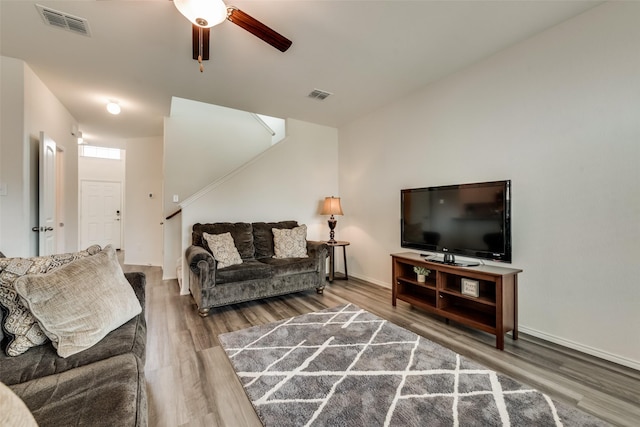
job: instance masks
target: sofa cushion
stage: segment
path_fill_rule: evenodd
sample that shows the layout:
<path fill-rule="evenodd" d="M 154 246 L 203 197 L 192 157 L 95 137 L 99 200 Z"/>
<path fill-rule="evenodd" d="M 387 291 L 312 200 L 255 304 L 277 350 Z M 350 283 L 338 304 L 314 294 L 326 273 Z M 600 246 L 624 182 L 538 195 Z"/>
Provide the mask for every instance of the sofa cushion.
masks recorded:
<path fill-rule="evenodd" d="M 109 333 L 130 320 L 141 312 L 141 306 L 133 290 L 127 281 L 121 268 L 114 248 L 110 245 L 98 254 L 78 260 L 47 274 L 26 275 L 15 280 L 15 288 L 29 308 L 44 332 L 51 340 L 59 355 L 65 357 L 78 353 L 96 344 Z"/>
<path fill-rule="evenodd" d="M 254 243 L 255 249 L 255 255 L 256 259 L 268 258 L 272 258 L 275 254 L 272 228 L 283 229 L 291 229 L 298 226 L 297 221 L 283 221 L 279 222 L 257 222 L 252 224 L 253 228 Z"/>
<path fill-rule="evenodd" d="M 60 426 L 147 426 L 147 406 L 144 371 L 141 361 L 132 354 L 123 354 L 58 374 L 44 377 L 11 386 L 12 390 L 24 401 L 38 423 L 43 426 L 55 427 Z"/>
<path fill-rule="evenodd" d="M 203 224 L 197 223 L 193 226 L 192 239 L 192 244 L 203 247 L 213 254 L 207 243 L 203 237 L 203 233 L 207 233 L 212 235 L 221 234 L 229 232 L 233 238 L 236 247 L 240 255 L 243 260 L 254 259 L 255 255 L 252 227 L 251 223 L 230 223 L 213 223 Z"/>
<path fill-rule="evenodd" d="M 33 427 L 37 427 L 37 424 L 32 414 L 24 403 L 11 389 L 1 382 L 0 383 L 0 426 L 10 426 Z"/>
<path fill-rule="evenodd" d="M 273 228 L 272 231 L 274 235 L 274 258 L 304 258 L 308 257 L 306 239 L 307 229 L 306 225 L 302 225 L 291 229 L 283 229 Z"/>
<path fill-rule="evenodd" d="M 50 342 L 44 345 L 32 348 L 18 357 L 10 357 L 0 352 L 0 380 L 6 384 L 11 385 L 62 372 L 114 356 L 127 353 L 131 353 L 144 362 L 145 358 L 146 332 L 146 324 L 144 315 L 140 314 L 117 329 L 108 334 L 104 339 L 94 346 L 84 351 L 65 358 L 60 358 Z M 144 295 L 146 279 L 144 273 L 125 273 L 143 308 L 145 303 Z"/>
<path fill-rule="evenodd" d="M 254 260 L 249 260 L 240 264 L 221 269 L 217 269 L 215 273 L 215 281 L 216 285 L 226 283 L 248 281 L 246 280 L 265 279 L 273 276 L 272 268 L 267 264 Z"/>
<path fill-rule="evenodd" d="M 48 340 L 38 324 L 36 319 L 22 302 L 13 284 L 17 278 L 27 274 L 42 274 L 50 272 L 73 261 L 99 253 L 101 249 L 97 244 L 83 251 L 72 253 L 58 254 L 47 256 L 27 258 L 0 258 L 0 303 L 6 312 L 2 325 L 7 344 L 5 350 L 6 354 L 13 356 L 19 355 L 33 347 L 44 344 Z"/>
<path fill-rule="evenodd" d="M 226 233 L 213 235 L 205 232 L 203 236 L 204 241 L 206 242 L 218 264 L 217 263 L 217 268 L 224 268 L 232 265 L 241 264 L 243 261 L 234 243 L 233 238 L 230 233 Z"/>

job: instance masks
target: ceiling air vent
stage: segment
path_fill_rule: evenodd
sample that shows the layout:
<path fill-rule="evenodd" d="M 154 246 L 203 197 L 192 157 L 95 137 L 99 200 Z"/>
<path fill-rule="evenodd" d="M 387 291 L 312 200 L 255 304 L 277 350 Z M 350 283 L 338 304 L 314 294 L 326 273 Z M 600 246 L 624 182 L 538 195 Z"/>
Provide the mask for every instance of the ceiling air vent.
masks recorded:
<path fill-rule="evenodd" d="M 325 100 L 328 96 L 332 95 L 332 93 L 317 89 L 314 89 L 313 91 L 308 94 L 308 97 L 321 101 Z"/>
<path fill-rule="evenodd" d="M 90 36 L 88 21 L 86 19 L 74 16 L 40 5 L 36 5 L 36 7 L 44 21 L 45 24 L 87 36 Z"/>

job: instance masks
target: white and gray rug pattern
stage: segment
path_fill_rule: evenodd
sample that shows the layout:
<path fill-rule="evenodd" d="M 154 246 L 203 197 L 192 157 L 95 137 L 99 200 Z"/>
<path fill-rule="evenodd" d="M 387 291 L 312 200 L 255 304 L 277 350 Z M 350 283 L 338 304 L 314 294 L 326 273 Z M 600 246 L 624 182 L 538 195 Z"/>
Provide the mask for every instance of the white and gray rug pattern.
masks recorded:
<path fill-rule="evenodd" d="M 350 304 L 296 317 L 283 321 L 220 335 L 220 340 L 264 426 L 473 426 L 532 426 L 607 425 L 594 417 L 553 401 L 547 396 L 510 378 L 488 369 L 430 341 L 355 306 Z"/>

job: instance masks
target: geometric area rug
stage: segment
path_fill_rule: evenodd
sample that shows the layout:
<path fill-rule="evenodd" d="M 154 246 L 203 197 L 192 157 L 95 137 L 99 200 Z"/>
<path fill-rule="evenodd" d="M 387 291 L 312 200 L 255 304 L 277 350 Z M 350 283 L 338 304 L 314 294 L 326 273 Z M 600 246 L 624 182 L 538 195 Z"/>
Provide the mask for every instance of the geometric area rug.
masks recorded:
<path fill-rule="evenodd" d="M 608 424 L 590 415 L 551 399 L 544 394 L 506 376 L 486 368 L 456 353 L 351 304 L 347 304 L 269 324 L 220 335 L 219 339 L 259 417 L 265 427 L 302 426 L 575 426 L 603 426 Z"/>

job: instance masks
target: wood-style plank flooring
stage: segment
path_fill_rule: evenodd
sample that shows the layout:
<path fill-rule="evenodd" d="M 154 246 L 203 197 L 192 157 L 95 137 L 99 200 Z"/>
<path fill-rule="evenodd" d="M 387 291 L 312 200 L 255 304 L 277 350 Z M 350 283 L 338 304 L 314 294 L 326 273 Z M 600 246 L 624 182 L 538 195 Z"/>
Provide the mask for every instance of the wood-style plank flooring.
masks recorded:
<path fill-rule="evenodd" d="M 326 286 L 323 296 L 311 291 L 215 309 L 207 318 L 199 318 L 192 296 L 180 296 L 177 281 L 164 281 L 159 267 L 125 266 L 125 271 L 144 271 L 147 276 L 147 299 L 146 312 L 148 328 L 146 372 L 150 426 L 261 426 L 257 417 L 217 339 L 218 334 L 242 329 L 350 302 L 377 315 L 473 359 L 492 369 L 509 375 L 542 391 L 559 400 L 595 415 L 615 425 L 640 427 L 640 372 L 522 334 L 517 342 L 506 337 L 504 352 L 494 349 L 495 337 L 452 323 L 448 325 L 441 319 L 427 314 L 399 300 L 397 307 L 391 307 L 391 290 L 352 278 L 348 281 L 338 280 Z"/>

